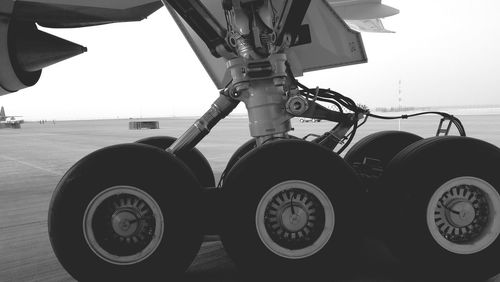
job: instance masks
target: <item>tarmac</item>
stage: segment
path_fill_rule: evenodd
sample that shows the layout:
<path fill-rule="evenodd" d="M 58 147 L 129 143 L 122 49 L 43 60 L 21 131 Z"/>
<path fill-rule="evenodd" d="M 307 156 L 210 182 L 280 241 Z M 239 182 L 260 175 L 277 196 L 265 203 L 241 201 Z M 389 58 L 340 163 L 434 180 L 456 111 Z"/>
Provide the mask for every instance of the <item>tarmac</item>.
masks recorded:
<path fill-rule="evenodd" d="M 50 246 L 47 229 L 47 216 L 50 200 L 54 189 L 63 174 L 76 162 L 87 154 L 106 146 L 122 143 L 129 143 L 146 137 L 165 135 L 179 137 L 195 119 L 189 118 L 161 118 L 159 130 L 129 130 L 128 125 L 129 120 L 67 121 L 50 122 L 43 124 L 29 122 L 22 125 L 21 129 L 0 129 L 0 281 L 74 281 L 58 262 Z M 209 160 L 217 180 L 234 150 L 249 139 L 248 130 L 247 118 L 229 118 L 221 122 L 197 147 Z M 191 281 L 241 281 L 243 277 L 225 252 L 219 240 L 204 243 L 197 257 L 186 274 L 186 278 Z M 462 119 L 470 136 L 479 138 L 500 146 L 500 116 L 467 116 Z M 414 121 L 403 121 L 401 129 L 427 137 L 434 136 L 439 118 L 421 118 Z M 395 272 L 388 277 L 378 274 L 361 274 L 343 281 L 371 282 L 414 281 L 411 274 L 402 275 Z M 331 129 L 332 123 L 301 123 L 295 121 L 293 135 L 301 137 L 309 133 L 321 134 Z M 371 133 L 382 130 L 396 130 L 400 123 L 393 121 L 370 121 L 367 125 L 358 131 L 357 140 Z M 488 281 L 500 281 L 499 276 Z M 372 248 L 384 251 L 382 247 L 376 246 Z M 364 259 L 372 259 L 369 255 Z"/>

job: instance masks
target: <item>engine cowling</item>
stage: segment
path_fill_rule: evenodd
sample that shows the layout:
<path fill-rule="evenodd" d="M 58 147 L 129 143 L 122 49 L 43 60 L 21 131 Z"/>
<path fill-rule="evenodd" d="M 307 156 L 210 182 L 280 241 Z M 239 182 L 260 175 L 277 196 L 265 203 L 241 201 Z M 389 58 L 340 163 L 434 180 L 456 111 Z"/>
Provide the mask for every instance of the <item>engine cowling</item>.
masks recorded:
<path fill-rule="evenodd" d="M 36 84 L 41 76 L 42 69 L 48 66 L 85 52 L 86 48 L 74 43 L 60 38 L 39 30 L 34 22 L 14 20 L 0 15 L 0 95 L 8 94 Z"/>
<path fill-rule="evenodd" d="M 87 49 L 72 42 L 57 37 L 37 29 L 37 25 L 50 28 L 68 28 L 92 26 L 111 23 L 141 21 L 164 5 L 160 0 L 111 0 L 107 1 L 85 0 L 59 1 L 37 0 L 0 0 L 0 96 L 34 85 L 39 79 L 43 68 L 82 53 Z"/>

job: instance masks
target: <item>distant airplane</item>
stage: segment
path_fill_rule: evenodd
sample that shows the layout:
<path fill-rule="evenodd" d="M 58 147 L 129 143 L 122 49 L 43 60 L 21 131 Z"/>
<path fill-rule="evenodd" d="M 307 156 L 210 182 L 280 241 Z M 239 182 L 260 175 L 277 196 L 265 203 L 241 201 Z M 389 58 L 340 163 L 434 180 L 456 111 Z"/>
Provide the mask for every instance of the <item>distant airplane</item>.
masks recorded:
<path fill-rule="evenodd" d="M 12 128 L 19 129 L 21 128 L 21 124 L 25 122 L 24 121 L 23 119 L 15 119 L 21 116 L 6 116 L 5 111 L 3 106 L 2 105 L 0 112 L 0 129 L 5 128 Z"/>

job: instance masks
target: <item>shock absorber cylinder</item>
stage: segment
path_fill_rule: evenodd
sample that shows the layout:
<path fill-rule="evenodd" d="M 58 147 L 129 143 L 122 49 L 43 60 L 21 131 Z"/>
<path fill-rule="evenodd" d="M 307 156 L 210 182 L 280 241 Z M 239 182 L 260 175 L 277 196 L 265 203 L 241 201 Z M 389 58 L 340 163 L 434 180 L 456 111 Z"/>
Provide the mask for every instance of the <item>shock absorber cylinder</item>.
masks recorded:
<path fill-rule="evenodd" d="M 227 66 L 233 79 L 233 84 L 231 93 L 232 97 L 244 102 L 247 108 L 249 119 L 249 123 L 251 136 L 255 137 L 259 145 L 272 138 L 279 137 L 286 137 L 291 128 L 291 124 L 290 120 L 292 117 L 286 110 L 287 95 L 284 88 L 287 76 L 286 71 L 286 54 L 274 54 L 263 60 L 247 60 L 243 58 L 239 58 L 228 61 Z"/>
<path fill-rule="evenodd" d="M 180 137 L 167 149 L 167 151 L 175 154 L 181 151 L 188 150 L 196 146 L 210 131 L 217 123 L 233 111 L 240 102 L 224 94 L 221 94 L 218 99 L 214 102 L 209 110 L 199 119 Z"/>

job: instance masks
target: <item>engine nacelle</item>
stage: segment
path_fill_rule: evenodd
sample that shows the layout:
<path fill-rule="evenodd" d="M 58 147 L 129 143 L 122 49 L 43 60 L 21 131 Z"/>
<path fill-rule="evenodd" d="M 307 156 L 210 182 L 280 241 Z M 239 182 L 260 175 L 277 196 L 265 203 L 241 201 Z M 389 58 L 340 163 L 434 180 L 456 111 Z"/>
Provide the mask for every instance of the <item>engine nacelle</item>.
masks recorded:
<path fill-rule="evenodd" d="M 86 51 L 86 48 L 74 43 L 60 38 L 39 30 L 34 22 L 13 20 L 7 17 L 0 15 L 0 95 L 11 93 L 36 84 L 41 76 L 42 69 L 48 66 L 82 53 Z"/>

